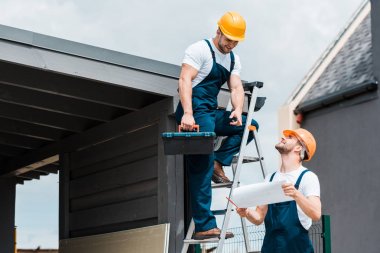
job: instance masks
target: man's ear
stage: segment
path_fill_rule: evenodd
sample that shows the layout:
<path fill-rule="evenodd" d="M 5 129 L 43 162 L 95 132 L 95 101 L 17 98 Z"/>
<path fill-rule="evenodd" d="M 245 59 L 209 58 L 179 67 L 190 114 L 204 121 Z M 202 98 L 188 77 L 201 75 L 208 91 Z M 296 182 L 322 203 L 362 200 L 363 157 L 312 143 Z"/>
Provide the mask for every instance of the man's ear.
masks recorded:
<path fill-rule="evenodd" d="M 294 151 L 299 152 L 303 151 L 302 150 L 302 146 L 300 145 L 296 145 L 294 149 Z"/>

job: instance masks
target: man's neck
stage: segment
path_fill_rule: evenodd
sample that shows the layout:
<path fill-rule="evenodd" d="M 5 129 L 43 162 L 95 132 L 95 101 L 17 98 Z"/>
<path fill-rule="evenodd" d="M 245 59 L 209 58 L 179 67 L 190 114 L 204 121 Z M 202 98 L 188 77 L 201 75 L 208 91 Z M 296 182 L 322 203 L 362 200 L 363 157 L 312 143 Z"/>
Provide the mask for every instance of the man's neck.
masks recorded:
<path fill-rule="evenodd" d="M 217 36 L 213 38 L 212 41 L 217 50 L 221 53 L 224 54 L 220 49 L 218 43 L 218 37 Z"/>
<path fill-rule="evenodd" d="M 282 164 L 281 162 L 280 172 L 284 173 L 288 173 L 292 171 L 296 170 L 302 166 L 302 162 L 300 162 L 298 157 L 291 156 L 287 155 L 281 155 Z"/>

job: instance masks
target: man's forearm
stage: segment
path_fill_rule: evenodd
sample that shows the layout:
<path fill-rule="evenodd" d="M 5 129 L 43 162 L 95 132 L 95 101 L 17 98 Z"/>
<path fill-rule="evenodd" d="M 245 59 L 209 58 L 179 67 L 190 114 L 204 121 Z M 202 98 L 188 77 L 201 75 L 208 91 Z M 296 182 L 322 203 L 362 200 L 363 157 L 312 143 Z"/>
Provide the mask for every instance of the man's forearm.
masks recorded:
<path fill-rule="evenodd" d="M 244 91 L 242 86 L 240 87 L 238 87 L 231 90 L 231 102 L 234 109 L 235 110 L 241 112 L 242 112 L 243 108 L 244 100 Z"/>
<path fill-rule="evenodd" d="M 184 78 L 180 78 L 179 83 L 179 93 L 181 102 L 184 112 L 185 113 L 189 114 L 193 114 L 192 103 L 192 87 L 191 80 L 188 80 Z"/>
<path fill-rule="evenodd" d="M 303 195 L 300 192 L 294 199 L 298 205 L 306 215 L 315 221 L 319 220 L 321 216 L 321 206 L 320 199 L 317 197 L 312 197 L 308 198 Z"/>

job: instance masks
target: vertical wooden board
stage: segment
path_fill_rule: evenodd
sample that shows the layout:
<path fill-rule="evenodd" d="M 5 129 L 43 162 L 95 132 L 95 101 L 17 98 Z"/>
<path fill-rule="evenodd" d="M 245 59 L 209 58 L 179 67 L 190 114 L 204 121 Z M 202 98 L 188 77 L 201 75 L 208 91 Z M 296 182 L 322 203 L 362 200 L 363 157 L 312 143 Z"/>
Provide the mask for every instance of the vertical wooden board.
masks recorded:
<path fill-rule="evenodd" d="M 69 179 L 70 171 L 70 154 L 64 153 L 59 156 L 60 165 L 59 178 L 59 238 L 64 239 L 69 238 L 69 212 L 70 208 L 69 193 L 69 187 L 70 183 Z"/>
<path fill-rule="evenodd" d="M 6 253 L 14 251 L 14 238 L 15 216 L 15 211 L 16 189 L 16 178 L 0 178 L 0 253 Z"/>
<path fill-rule="evenodd" d="M 183 222 L 183 164 L 179 163 L 178 162 L 177 158 L 182 156 L 165 155 L 161 134 L 162 132 L 171 131 L 176 131 L 176 124 L 174 118 L 162 112 L 159 124 L 158 147 L 158 197 L 159 201 L 158 212 L 158 219 L 159 223 L 171 223 L 170 241 L 173 242 L 170 246 L 170 252 L 179 252 L 182 244 L 183 234 L 183 224 L 181 224 L 181 219 Z"/>

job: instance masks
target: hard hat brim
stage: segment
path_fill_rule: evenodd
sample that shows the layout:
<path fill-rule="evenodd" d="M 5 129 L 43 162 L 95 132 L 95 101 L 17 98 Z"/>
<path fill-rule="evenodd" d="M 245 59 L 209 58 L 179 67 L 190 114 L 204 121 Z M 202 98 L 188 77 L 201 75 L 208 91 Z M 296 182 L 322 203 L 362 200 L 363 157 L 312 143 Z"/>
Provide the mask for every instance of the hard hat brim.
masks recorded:
<path fill-rule="evenodd" d="M 309 161 L 311 159 L 310 154 L 310 152 L 307 147 L 303 142 L 301 136 L 296 132 L 292 130 L 283 130 L 283 135 L 286 137 L 288 137 L 292 135 L 296 137 L 302 144 L 305 148 L 307 153 L 307 158 L 303 161 Z"/>
<path fill-rule="evenodd" d="M 227 38 L 233 41 L 237 41 L 240 42 L 245 40 L 245 37 L 237 37 L 233 36 L 223 33 Z"/>
<path fill-rule="evenodd" d="M 245 40 L 245 35 L 241 36 L 233 36 L 228 34 L 228 33 L 220 23 L 218 22 L 219 29 L 220 29 L 224 36 L 225 36 L 229 39 L 235 41 L 241 42 L 241 41 Z"/>

